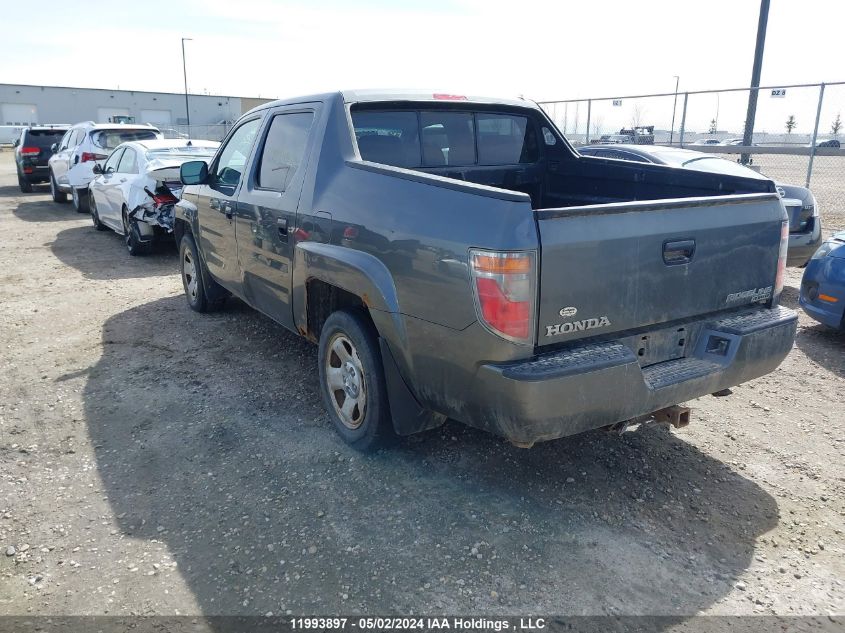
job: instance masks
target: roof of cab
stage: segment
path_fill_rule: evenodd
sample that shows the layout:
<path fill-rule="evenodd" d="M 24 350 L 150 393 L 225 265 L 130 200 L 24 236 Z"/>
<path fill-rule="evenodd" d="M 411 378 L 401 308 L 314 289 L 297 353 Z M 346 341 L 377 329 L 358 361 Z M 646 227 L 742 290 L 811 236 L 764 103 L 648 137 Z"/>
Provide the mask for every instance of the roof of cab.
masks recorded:
<path fill-rule="evenodd" d="M 406 101 L 411 102 L 434 102 L 441 103 L 450 102 L 490 104 L 524 107 L 539 108 L 532 100 L 517 98 L 489 97 L 462 94 L 443 91 L 414 89 L 359 89 L 357 90 L 348 90 L 282 99 L 262 104 L 250 110 L 247 114 L 278 106 L 302 104 L 313 102 L 327 101 L 339 98 L 345 103 L 394 102 Z"/>

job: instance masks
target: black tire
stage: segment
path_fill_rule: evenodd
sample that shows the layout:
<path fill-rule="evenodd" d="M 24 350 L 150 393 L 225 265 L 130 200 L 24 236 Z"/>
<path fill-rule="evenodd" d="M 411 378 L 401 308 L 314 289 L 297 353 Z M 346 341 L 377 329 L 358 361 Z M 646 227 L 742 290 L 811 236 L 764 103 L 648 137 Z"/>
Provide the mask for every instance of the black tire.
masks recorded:
<path fill-rule="evenodd" d="M 58 186 L 55 180 L 52 170 L 50 170 L 49 179 L 52 200 L 57 203 L 67 203 L 67 194 L 59 190 Z"/>
<path fill-rule="evenodd" d="M 92 193 L 89 193 L 89 206 L 92 218 L 93 225 L 97 231 L 104 231 L 108 229 L 100 220 L 96 206 L 96 201 L 95 201 Z"/>
<path fill-rule="evenodd" d="M 26 193 L 33 193 L 33 184 L 22 175 L 18 172 L 18 182 L 21 192 Z"/>
<path fill-rule="evenodd" d="M 210 277 L 198 255 L 198 249 L 191 233 L 184 233 L 179 246 L 180 264 L 180 272 L 186 297 L 190 308 L 201 313 L 212 312 L 221 308 L 228 293 Z"/>
<path fill-rule="evenodd" d="M 73 189 L 72 194 L 72 200 L 74 209 L 79 213 L 86 213 L 90 212 L 88 203 L 89 201 L 89 188 L 83 188 Z"/>
<path fill-rule="evenodd" d="M 361 451 L 372 451 L 395 440 L 377 332 L 365 312 L 360 309 L 348 309 L 335 312 L 329 316 L 322 328 L 319 345 L 318 362 L 321 395 L 326 409 L 339 435 L 352 447 Z"/>
<path fill-rule="evenodd" d="M 122 208 L 122 217 L 124 236 L 124 241 L 130 256 L 137 256 L 146 254 L 149 250 L 149 244 L 141 241 L 139 229 L 135 220 L 129 218 L 127 207 Z"/>

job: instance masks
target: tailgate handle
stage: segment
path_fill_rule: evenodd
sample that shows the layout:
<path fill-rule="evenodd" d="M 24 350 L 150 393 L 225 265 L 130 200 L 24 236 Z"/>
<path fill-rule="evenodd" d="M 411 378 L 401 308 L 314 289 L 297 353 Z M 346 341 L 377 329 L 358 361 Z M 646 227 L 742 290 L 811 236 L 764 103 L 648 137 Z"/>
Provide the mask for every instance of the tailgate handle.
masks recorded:
<path fill-rule="evenodd" d="M 663 246 L 663 260 L 665 264 L 670 265 L 685 264 L 690 262 L 695 251 L 695 240 L 686 240 L 665 242 Z"/>

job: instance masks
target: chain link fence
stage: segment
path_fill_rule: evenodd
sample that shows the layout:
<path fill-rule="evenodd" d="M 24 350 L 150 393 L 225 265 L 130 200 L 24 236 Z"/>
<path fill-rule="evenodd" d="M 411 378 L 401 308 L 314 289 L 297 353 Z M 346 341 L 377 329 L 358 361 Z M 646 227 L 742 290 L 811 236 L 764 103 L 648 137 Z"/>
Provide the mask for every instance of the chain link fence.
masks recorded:
<path fill-rule="evenodd" d="M 624 143 L 671 145 L 720 155 L 723 159 L 741 162 L 780 183 L 803 185 L 811 188 L 819 204 L 826 233 L 845 229 L 845 131 L 841 117 L 845 110 L 845 82 L 760 87 L 750 146 L 743 143 L 750 88 L 680 92 L 539 102 L 541 106 L 574 145 Z"/>

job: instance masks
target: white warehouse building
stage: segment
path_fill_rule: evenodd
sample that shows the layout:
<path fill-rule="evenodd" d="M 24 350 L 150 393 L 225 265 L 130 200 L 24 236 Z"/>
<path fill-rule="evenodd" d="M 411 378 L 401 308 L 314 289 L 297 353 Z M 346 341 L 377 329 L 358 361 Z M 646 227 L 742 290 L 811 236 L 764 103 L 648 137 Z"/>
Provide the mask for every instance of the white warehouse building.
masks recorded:
<path fill-rule="evenodd" d="M 83 121 L 148 123 L 162 127 L 184 125 L 188 123 L 184 93 L 173 93 L 9 84 L 0 84 L 0 126 L 22 126 L 53 123 L 72 124 Z M 212 125 L 232 122 L 245 112 L 269 99 L 189 94 L 190 120 L 191 125 Z"/>

